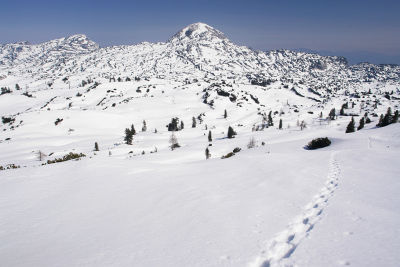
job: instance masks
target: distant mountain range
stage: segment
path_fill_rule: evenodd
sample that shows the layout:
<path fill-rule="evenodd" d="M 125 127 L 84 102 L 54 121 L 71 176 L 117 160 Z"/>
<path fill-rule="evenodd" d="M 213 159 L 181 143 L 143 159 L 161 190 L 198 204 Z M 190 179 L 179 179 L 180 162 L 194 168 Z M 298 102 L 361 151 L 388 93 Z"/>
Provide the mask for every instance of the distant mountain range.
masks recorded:
<path fill-rule="evenodd" d="M 314 90 L 322 88 L 333 90 L 358 87 L 361 83 L 375 81 L 385 82 L 390 81 L 400 83 L 400 67 L 393 65 L 376 65 L 368 63 L 349 65 L 346 58 L 337 56 L 325 56 L 308 52 L 303 52 L 287 50 L 275 50 L 266 52 L 256 51 L 244 46 L 239 46 L 233 43 L 220 31 L 204 23 L 194 23 L 180 30 L 166 42 L 152 43 L 145 42 L 134 45 L 124 45 L 101 48 L 97 44 L 81 34 L 33 45 L 26 42 L 0 45 L 0 76 L 5 77 L 9 75 L 37 80 L 55 80 L 73 76 L 94 78 L 99 77 L 162 77 L 175 80 L 196 79 L 201 79 L 213 77 L 242 79 L 263 82 L 270 80 L 290 81 L 301 84 Z"/>
<path fill-rule="evenodd" d="M 300 48 L 298 49 L 294 49 L 295 51 L 309 53 L 318 54 L 324 56 L 341 56 L 345 57 L 348 61 L 350 65 L 358 64 L 364 62 L 368 62 L 374 64 L 395 64 L 400 65 L 400 55 L 394 55 L 392 56 L 379 53 L 359 51 L 352 52 L 340 51 L 335 51 L 315 50 L 304 48 Z"/>

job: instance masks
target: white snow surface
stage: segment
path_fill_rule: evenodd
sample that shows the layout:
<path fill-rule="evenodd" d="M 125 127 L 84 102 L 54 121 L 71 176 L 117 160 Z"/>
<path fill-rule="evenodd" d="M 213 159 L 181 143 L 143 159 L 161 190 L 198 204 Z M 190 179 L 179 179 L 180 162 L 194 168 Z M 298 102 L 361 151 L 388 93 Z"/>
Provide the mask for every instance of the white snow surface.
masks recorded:
<path fill-rule="evenodd" d="M 0 170 L 0 266 L 321 266 L 398 266 L 400 261 L 400 180 L 400 123 L 380 128 L 375 126 L 388 107 L 399 110 L 400 88 L 398 67 L 366 64 L 349 67 L 339 58 L 284 51 L 258 52 L 234 45 L 219 31 L 203 23 L 195 23 L 181 30 L 165 43 L 100 48 L 82 34 L 37 45 L 22 43 L 1 46 L 0 87 L 10 88 L 12 92 L 0 94 L 0 166 L 18 165 L 17 169 Z M 184 129 L 174 132 L 181 147 L 171 151 L 169 141 L 171 135 L 166 126 L 175 116 L 184 122 Z M 366 112 L 372 122 L 354 133 L 344 133 L 352 114 L 357 125 Z M 332 145 L 318 150 L 304 149 L 310 140 L 328 136 Z M 85 153 L 85 158 L 46 165 L 47 160 L 63 157 L 70 152 Z M 136 129 L 132 145 L 123 143 L 124 132 L 133 123 Z M 234 139 L 226 138 L 229 125 L 238 133 Z M 265 119 L 270 111 L 275 126 L 266 127 Z M 331 108 L 336 108 L 337 119 L 331 121 L 327 118 Z M 220 159 L 237 147 L 242 150 L 230 158 Z M 254 148 L 246 147 L 252 137 L 257 142 Z M 212 157 L 206 161 L 205 150 L 208 146 Z M 339 116 L 340 107 L 347 102 L 344 114 Z M 44 160 L 38 161 L 38 151 L 45 153 Z M 307 126 L 303 131 L 298 125 L 303 120 Z M 211 143 L 206 139 L 210 130 L 213 134 Z M 95 141 L 99 144 L 100 151 L 93 151 Z M 148 130 L 141 131 L 144 119 Z M 192 128 L 192 117 L 196 119 L 196 127 Z M 281 118 L 283 129 L 277 129 Z"/>

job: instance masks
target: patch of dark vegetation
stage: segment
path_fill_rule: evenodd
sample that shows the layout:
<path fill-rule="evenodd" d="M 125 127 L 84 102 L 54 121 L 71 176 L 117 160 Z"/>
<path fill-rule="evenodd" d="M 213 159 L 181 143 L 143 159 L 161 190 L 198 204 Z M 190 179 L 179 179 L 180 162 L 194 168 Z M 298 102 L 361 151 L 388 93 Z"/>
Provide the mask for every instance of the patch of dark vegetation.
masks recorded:
<path fill-rule="evenodd" d="M 2 87 L 1 90 L 0 95 L 8 94 L 12 92 L 10 88 L 4 87 Z"/>
<path fill-rule="evenodd" d="M 15 118 L 9 117 L 4 117 L 3 115 L 2 119 L 2 123 L 4 124 L 9 123 L 11 123 L 15 121 Z"/>
<path fill-rule="evenodd" d="M 34 97 L 33 96 L 32 94 L 28 93 L 28 91 L 25 92 L 21 94 L 30 98 Z"/>
<path fill-rule="evenodd" d="M 329 146 L 331 143 L 331 141 L 326 137 L 322 138 L 317 138 L 310 141 L 306 147 L 306 149 L 312 150 Z"/>
<path fill-rule="evenodd" d="M 392 111 L 390 107 L 389 107 L 385 115 L 381 114 L 378 124 L 375 126 L 380 127 L 384 127 L 394 123 L 397 123 L 399 120 L 399 112 L 397 109 L 392 115 Z"/>
<path fill-rule="evenodd" d="M 235 153 L 231 152 L 229 152 L 229 153 L 221 157 L 221 159 L 224 159 L 229 158 L 235 155 Z"/>
<path fill-rule="evenodd" d="M 222 156 L 221 159 L 224 159 L 229 158 L 235 155 L 235 154 L 240 152 L 241 150 L 241 148 L 237 147 L 233 149 L 233 151 L 228 153 L 228 154 Z"/>
<path fill-rule="evenodd" d="M 51 164 L 56 163 L 63 162 L 71 160 L 78 160 L 83 157 L 86 157 L 86 155 L 82 153 L 76 153 L 70 152 L 69 154 L 65 155 L 61 158 L 56 158 L 53 160 L 49 160 L 48 159 L 47 164 Z"/>
<path fill-rule="evenodd" d="M 4 166 L 0 166 L 0 171 L 5 170 L 13 169 L 17 169 L 21 167 L 18 165 L 13 164 L 9 164 L 5 166 L 3 167 Z"/>
<path fill-rule="evenodd" d="M 55 122 L 54 122 L 56 126 L 63 121 L 63 119 L 57 118 Z"/>
<path fill-rule="evenodd" d="M 234 151 L 232 152 L 237 153 L 241 151 L 241 148 L 237 147 L 232 150 Z"/>
<path fill-rule="evenodd" d="M 256 97 L 251 94 L 250 95 L 251 99 L 257 104 L 259 104 L 260 103 L 257 97 Z"/>

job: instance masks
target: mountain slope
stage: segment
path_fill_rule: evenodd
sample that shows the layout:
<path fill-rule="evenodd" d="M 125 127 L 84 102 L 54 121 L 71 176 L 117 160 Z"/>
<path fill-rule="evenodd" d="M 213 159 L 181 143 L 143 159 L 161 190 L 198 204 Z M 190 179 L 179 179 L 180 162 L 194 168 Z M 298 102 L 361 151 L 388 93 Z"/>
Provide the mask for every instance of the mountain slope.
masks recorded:
<path fill-rule="evenodd" d="M 335 86 L 348 87 L 353 85 L 355 79 L 363 79 L 384 81 L 391 80 L 399 83 L 400 71 L 399 66 L 377 66 L 370 64 L 362 64 L 349 67 L 345 58 L 335 57 L 325 57 L 314 54 L 310 54 L 285 50 L 270 51 L 266 53 L 235 45 L 219 31 L 203 23 L 196 23 L 186 27 L 177 33 L 165 43 L 145 43 L 129 46 L 118 46 L 102 48 L 82 35 L 77 35 L 66 38 L 62 38 L 38 45 L 18 44 L 1 45 L 0 50 L 0 65 L 3 77 L 8 75 L 5 70 L 13 75 L 29 74 L 38 80 L 38 76 L 53 79 L 74 75 L 95 77 L 114 76 L 130 76 L 149 77 L 160 76 L 178 79 L 189 76 L 199 78 L 217 76 L 234 76 L 238 78 L 243 77 L 250 73 L 260 75 L 264 78 L 285 79 L 294 79 L 302 82 L 308 86 L 326 86 L 333 90 Z M 381 69 L 385 71 L 376 71 Z"/>

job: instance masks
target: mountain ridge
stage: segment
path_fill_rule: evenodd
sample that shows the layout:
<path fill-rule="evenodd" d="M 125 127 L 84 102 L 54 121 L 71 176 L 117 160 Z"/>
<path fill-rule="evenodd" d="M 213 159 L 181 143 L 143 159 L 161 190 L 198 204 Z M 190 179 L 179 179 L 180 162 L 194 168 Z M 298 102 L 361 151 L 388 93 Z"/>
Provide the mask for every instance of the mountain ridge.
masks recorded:
<path fill-rule="evenodd" d="M 134 45 L 126 45 L 107 47 L 102 48 L 83 34 L 77 34 L 34 45 L 28 44 L 9 44 L 0 46 L 0 76 L 12 75 L 30 77 L 36 80 L 44 78 L 54 80 L 74 75 L 96 77 L 130 76 L 147 77 L 154 77 L 161 76 L 176 79 L 235 76 L 240 80 L 248 80 L 249 76 L 264 80 L 270 79 L 279 80 L 294 80 L 316 90 L 323 87 L 333 90 L 359 86 L 360 82 L 379 81 L 385 81 L 400 82 L 400 67 L 393 65 L 382 66 L 364 63 L 350 66 L 344 57 L 328 56 L 288 50 L 255 51 L 245 46 L 239 46 L 233 43 L 220 31 L 204 23 L 198 22 L 184 27 L 165 42 L 153 43 L 145 42 Z"/>

